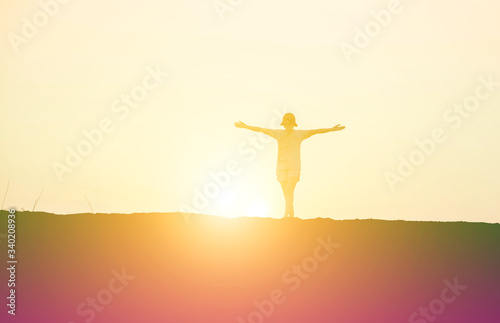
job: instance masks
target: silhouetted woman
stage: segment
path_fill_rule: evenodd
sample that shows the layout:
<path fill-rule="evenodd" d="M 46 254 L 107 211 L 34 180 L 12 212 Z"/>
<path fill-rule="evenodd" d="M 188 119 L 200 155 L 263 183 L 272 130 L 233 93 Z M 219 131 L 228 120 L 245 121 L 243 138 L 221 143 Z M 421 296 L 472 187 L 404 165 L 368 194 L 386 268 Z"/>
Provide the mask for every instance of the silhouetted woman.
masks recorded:
<path fill-rule="evenodd" d="M 294 211 L 293 204 L 295 187 L 300 178 L 301 163 L 300 158 L 300 146 L 302 141 L 316 134 L 338 131 L 343 130 L 345 127 L 339 124 L 331 128 L 307 130 L 296 130 L 293 128 L 297 126 L 293 113 L 286 113 L 283 117 L 281 125 L 286 129 L 271 129 L 249 126 L 240 121 L 234 123 L 237 128 L 243 128 L 266 134 L 277 140 L 278 144 L 278 153 L 276 174 L 278 181 L 281 185 L 285 199 L 285 209 L 284 218 L 289 217 L 294 217 Z"/>

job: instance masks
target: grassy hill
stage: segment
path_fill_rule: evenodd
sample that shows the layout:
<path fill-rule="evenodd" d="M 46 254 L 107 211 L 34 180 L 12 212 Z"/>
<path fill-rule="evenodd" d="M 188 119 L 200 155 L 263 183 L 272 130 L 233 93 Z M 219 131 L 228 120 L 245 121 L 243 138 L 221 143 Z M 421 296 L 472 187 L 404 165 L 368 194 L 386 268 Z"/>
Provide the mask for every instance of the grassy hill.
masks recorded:
<path fill-rule="evenodd" d="M 16 317 L 7 314 L 8 309 L 4 304 L 0 316 L 2 322 L 166 322 L 207 323 L 278 322 L 289 323 L 342 322 L 417 322 L 500 322 L 500 224 L 453 222 L 408 222 L 404 221 L 307 219 L 236 218 L 232 219 L 206 215 L 169 213 L 125 214 L 87 214 L 57 215 L 45 213 L 16 212 Z M 7 211 L 0 211 L 0 254 L 5 266 L 7 258 Z M 4 302 L 9 294 L 9 271 L 3 270 L 0 275 L 0 284 Z"/>

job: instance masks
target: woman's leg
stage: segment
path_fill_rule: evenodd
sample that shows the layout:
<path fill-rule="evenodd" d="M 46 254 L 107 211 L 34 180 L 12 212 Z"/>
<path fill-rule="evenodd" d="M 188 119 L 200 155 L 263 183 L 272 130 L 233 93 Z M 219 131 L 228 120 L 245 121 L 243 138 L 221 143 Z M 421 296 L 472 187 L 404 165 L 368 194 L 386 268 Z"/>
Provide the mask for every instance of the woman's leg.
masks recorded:
<path fill-rule="evenodd" d="M 297 183 L 299 179 L 294 177 L 289 177 L 286 183 L 285 193 L 286 207 L 286 212 L 290 217 L 294 217 L 294 209 L 293 205 L 294 197 L 294 191 Z"/>
<path fill-rule="evenodd" d="M 287 193 L 287 185 L 288 181 L 283 181 L 281 182 L 280 182 L 284 196 L 285 200 L 285 207 L 284 218 L 288 216 L 288 210 Z"/>

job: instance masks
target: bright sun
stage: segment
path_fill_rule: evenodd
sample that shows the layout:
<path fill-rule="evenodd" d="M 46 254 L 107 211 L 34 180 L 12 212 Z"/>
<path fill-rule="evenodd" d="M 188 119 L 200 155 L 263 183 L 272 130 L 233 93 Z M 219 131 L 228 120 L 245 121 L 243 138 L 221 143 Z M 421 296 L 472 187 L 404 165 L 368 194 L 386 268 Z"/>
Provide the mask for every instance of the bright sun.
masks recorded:
<path fill-rule="evenodd" d="M 213 213 L 221 216 L 230 217 L 246 216 L 257 217 L 268 217 L 270 212 L 269 205 L 265 201 L 259 200 L 255 201 L 247 200 L 238 197 L 238 195 L 233 191 L 230 190 L 223 192 L 218 196 L 215 204 L 213 209 Z"/>
<path fill-rule="evenodd" d="M 248 214 L 253 217 L 267 217 L 269 213 L 269 209 L 267 205 L 265 203 L 261 202 L 255 202 L 251 204 L 250 205 L 248 209 Z"/>

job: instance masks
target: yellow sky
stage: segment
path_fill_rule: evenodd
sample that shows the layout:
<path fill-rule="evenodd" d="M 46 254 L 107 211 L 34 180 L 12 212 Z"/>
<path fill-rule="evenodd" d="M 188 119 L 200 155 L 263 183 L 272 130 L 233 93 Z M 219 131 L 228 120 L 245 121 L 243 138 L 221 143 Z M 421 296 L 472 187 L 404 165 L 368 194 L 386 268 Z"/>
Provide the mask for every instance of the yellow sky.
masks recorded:
<path fill-rule="evenodd" d="M 500 134 L 500 60 L 500 4 L 496 1 L 362 1 L 221 1 L 69 1 L 64 5 L 45 0 L 45 10 L 36 0 L 2 4 L 0 24 L 1 43 L 0 86 L 0 199 L 11 181 L 5 205 L 31 210 L 41 188 L 45 188 L 36 209 L 59 213 L 88 212 L 87 196 L 96 212 L 180 211 L 183 204 L 193 208 L 198 192 L 219 185 L 200 212 L 229 216 L 252 215 L 281 217 L 284 201 L 275 174 L 277 146 L 273 141 L 263 143 L 254 133 L 232 126 L 238 119 L 255 126 L 271 127 L 284 112 L 294 112 L 300 129 L 322 128 L 341 123 L 347 127 L 345 131 L 314 136 L 302 143 L 302 176 L 296 190 L 295 214 L 303 219 L 316 217 L 498 222 L 500 182 L 498 138 Z M 66 165 L 67 147 L 76 150 L 79 144 L 90 153 L 58 179 L 53 164 Z M 382 21 L 366 47 L 355 46 L 359 31 L 374 25 L 376 15 Z M 428 142 L 440 128 L 442 133 L 429 155 L 421 153 L 415 141 Z M 108 132 L 94 140 L 99 143 L 86 148 L 84 133 L 100 127 Z M 225 186 L 213 178 L 231 164 L 239 166 Z M 401 162 L 424 156 L 421 164 L 406 171 Z M 476 97 L 479 106 L 455 111 L 454 104 L 473 104 Z M 123 95 L 142 99 L 131 107 L 123 102 Z M 346 56 L 345 46 L 353 46 L 357 50 Z"/>

